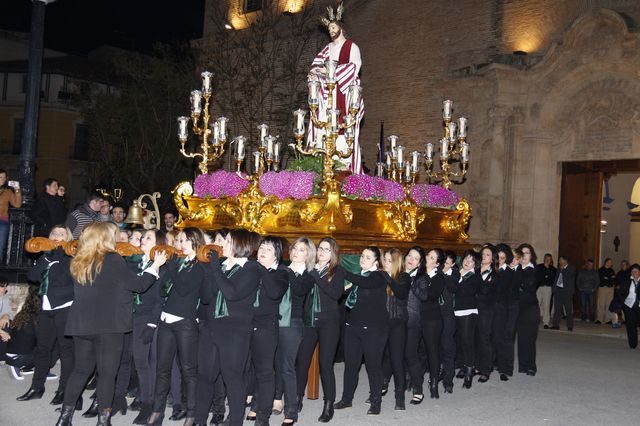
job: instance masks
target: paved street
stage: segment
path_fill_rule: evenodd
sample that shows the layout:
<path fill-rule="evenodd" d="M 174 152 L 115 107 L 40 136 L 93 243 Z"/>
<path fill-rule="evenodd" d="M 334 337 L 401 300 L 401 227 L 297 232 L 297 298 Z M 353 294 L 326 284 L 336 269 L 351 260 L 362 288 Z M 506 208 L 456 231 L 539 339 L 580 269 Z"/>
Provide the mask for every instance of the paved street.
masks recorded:
<path fill-rule="evenodd" d="M 407 405 L 406 412 L 394 412 L 392 392 L 384 399 L 382 415 L 376 417 L 366 416 L 368 384 L 363 367 L 353 409 L 337 411 L 332 424 L 353 426 L 362 425 L 536 425 L 542 424 L 569 425 L 639 424 L 640 406 L 635 402 L 640 388 L 640 349 L 630 350 L 627 345 L 624 330 L 613 330 L 608 326 L 597 326 L 578 322 L 574 332 L 541 330 L 538 341 L 538 373 L 534 378 L 518 374 L 507 383 L 500 382 L 495 373 L 485 385 L 474 382 L 471 390 L 461 389 L 461 380 L 457 379 L 453 395 L 442 395 L 439 400 L 426 400 L 419 406 Z M 49 381 L 44 399 L 18 403 L 14 398 L 26 391 L 30 383 L 30 375 L 23 381 L 16 381 L 10 378 L 7 371 L 0 371 L 0 426 L 53 425 L 57 417 L 49 403 L 58 384 Z M 316 420 L 321 411 L 322 401 L 306 401 L 300 419 L 300 425 L 318 424 Z M 113 425 L 130 425 L 136 413 L 129 412 L 125 417 L 118 415 L 113 418 Z M 96 419 L 84 419 L 77 413 L 73 423 L 78 426 L 95 425 Z M 341 391 L 343 364 L 337 364 L 338 395 Z M 272 425 L 279 425 L 282 420 L 281 416 L 272 418 Z M 167 421 L 163 424 L 181 426 L 182 422 Z M 85 408 L 90 394 L 85 392 Z"/>

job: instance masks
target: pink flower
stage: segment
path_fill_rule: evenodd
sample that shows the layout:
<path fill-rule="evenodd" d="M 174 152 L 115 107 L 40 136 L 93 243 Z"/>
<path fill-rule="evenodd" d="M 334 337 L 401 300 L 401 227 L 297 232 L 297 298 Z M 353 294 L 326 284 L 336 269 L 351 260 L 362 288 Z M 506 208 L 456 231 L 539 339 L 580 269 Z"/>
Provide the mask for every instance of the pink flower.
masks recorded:
<path fill-rule="evenodd" d="M 405 197 L 403 188 L 401 184 L 379 177 L 374 177 L 366 175 L 350 175 L 344 179 L 342 186 L 342 192 L 345 196 L 356 199 L 393 202 L 402 201 Z"/>
<path fill-rule="evenodd" d="M 410 191 L 410 196 L 419 206 L 424 207 L 454 208 L 460 201 L 458 194 L 452 191 L 438 185 L 424 184 L 415 184 Z"/>
<path fill-rule="evenodd" d="M 260 177 L 259 186 L 262 193 L 266 196 L 274 195 L 281 200 L 288 198 L 302 200 L 307 199 L 312 195 L 314 184 L 318 176 L 316 173 L 303 171 L 285 171 L 276 172 L 267 172 Z"/>
<path fill-rule="evenodd" d="M 212 198 L 235 197 L 248 188 L 249 184 L 247 180 L 243 179 L 234 172 L 228 172 L 223 170 L 219 170 L 211 174 L 203 174 L 198 176 L 194 182 L 194 189 L 195 195 L 201 198 L 211 197 Z"/>

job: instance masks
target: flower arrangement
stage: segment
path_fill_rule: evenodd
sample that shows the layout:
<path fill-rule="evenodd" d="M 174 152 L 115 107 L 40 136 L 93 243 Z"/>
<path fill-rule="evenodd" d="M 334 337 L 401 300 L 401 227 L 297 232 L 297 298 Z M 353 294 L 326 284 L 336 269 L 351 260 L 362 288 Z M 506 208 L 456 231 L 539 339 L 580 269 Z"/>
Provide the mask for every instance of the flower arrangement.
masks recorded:
<path fill-rule="evenodd" d="M 419 207 L 434 207 L 454 209 L 460 200 L 458 194 L 443 187 L 437 185 L 427 184 L 416 184 L 411 189 L 410 196 Z"/>
<path fill-rule="evenodd" d="M 266 196 L 274 195 L 280 199 L 291 198 L 299 200 L 308 199 L 312 194 L 314 189 L 314 185 L 319 177 L 318 173 L 306 171 L 285 171 L 264 173 L 260 178 L 259 183 L 259 187 L 262 193 Z"/>
<path fill-rule="evenodd" d="M 379 177 L 374 177 L 363 174 L 361 175 L 351 175 L 346 177 L 342 184 L 342 194 L 348 198 L 357 199 L 361 199 L 373 201 L 382 201 L 393 202 L 402 201 L 405 197 L 402 184 Z"/>
<path fill-rule="evenodd" d="M 245 190 L 249 187 L 249 182 L 239 176 L 234 172 L 228 172 L 223 170 L 219 170 L 210 174 L 202 174 L 197 177 L 194 182 L 194 187 L 195 195 L 202 198 L 212 198 L 235 197 Z"/>

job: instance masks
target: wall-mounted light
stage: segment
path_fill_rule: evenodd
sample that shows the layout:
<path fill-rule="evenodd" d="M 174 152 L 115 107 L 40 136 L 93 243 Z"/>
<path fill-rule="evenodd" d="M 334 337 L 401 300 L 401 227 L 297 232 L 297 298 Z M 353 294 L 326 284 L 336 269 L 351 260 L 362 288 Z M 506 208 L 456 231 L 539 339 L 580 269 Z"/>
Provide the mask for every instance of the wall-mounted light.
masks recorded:
<path fill-rule="evenodd" d="M 224 27 L 227 30 L 233 30 L 234 28 L 229 22 L 225 22 Z"/>

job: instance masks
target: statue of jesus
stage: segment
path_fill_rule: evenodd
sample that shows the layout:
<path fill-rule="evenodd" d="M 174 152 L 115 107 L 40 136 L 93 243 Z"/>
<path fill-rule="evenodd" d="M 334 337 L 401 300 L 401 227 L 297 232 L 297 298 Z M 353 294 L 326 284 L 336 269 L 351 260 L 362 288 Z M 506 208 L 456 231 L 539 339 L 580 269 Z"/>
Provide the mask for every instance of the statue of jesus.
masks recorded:
<path fill-rule="evenodd" d="M 318 111 L 318 119 L 324 122 L 327 118 L 326 113 L 328 99 L 326 87 L 326 69 L 324 64 L 327 59 L 337 61 L 338 65 L 336 71 L 336 90 L 334 94 L 334 107 L 340 110 L 340 123 L 344 122 L 342 117 L 347 114 L 350 101 L 348 88 L 352 85 L 360 85 L 359 73 L 362 65 L 360 51 L 358 47 L 352 40 L 348 39 L 341 21 L 344 4 L 340 3 L 334 15 L 332 7 L 327 8 L 329 12 L 327 17 L 322 17 L 321 20 L 328 30 L 331 40 L 316 56 L 313 62 L 308 76 L 309 80 L 317 80 L 321 81 Z M 338 159 L 354 174 L 362 174 L 362 162 L 359 141 L 360 123 L 364 114 L 364 102 L 361 97 L 359 109 L 356 115 L 354 128 L 355 132 L 352 156 L 346 159 Z M 309 125 L 308 144 L 312 146 L 320 145 L 322 138 L 327 131 Z M 347 145 L 343 130 L 341 131 L 336 142 L 337 148 L 341 151 L 346 151 Z"/>

